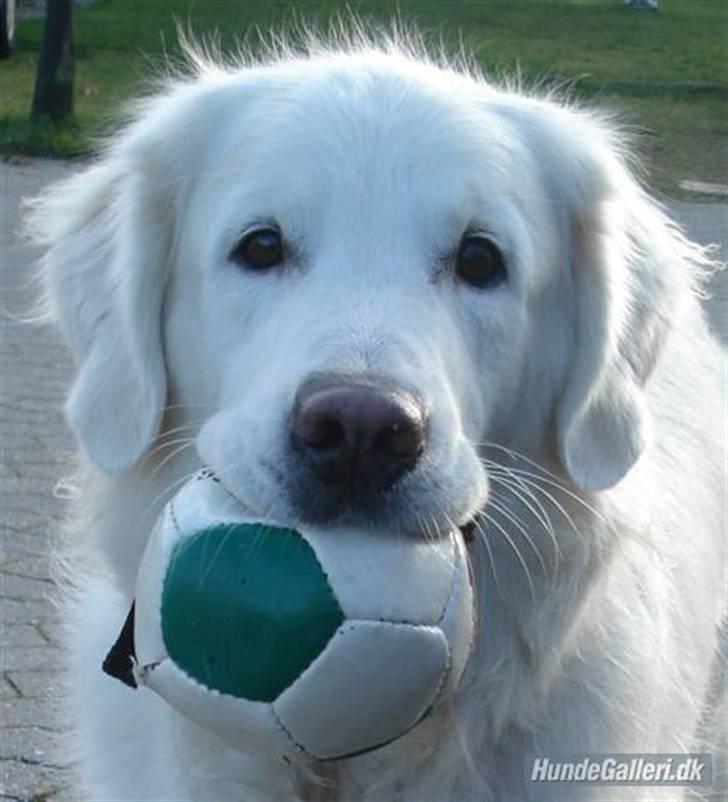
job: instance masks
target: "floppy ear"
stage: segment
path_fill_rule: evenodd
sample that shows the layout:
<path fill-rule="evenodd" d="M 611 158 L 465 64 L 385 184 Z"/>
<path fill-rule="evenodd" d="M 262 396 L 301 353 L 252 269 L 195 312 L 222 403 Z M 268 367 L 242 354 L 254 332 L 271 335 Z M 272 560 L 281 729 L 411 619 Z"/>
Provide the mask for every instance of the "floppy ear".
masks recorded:
<path fill-rule="evenodd" d="M 632 178 L 607 130 L 595 125 L 591 131 L 583 131 L 578 155 L 567 169 L 569 188 L 567 192 L 571 234 L 571 273 L 574 290 L 574 355 L 556 417 L 558 449 L 562 463 L 573 482 L 583 489 L 596 490 L 612 486 L 626 474 L 642 454 L 651 437 L 651 420 L 644 389 L 668 336 L 679 303 L 691 294 L 690 261 L 700 261 L 701 257 Z"/>
<path fill-rule="evenodd" d="M 189 77 L 169 81 L 161 92 L 137 103 L 127 126 L 118 133 L 100 163 L 48 190 L 29 205 L 28 234 L 47 251 L 42 263 L 46 300 L 51 316 L 57 321 L 75 357 L 77 375 L 66 404 L 70 426 L 93 461 L 108 472 L 124 471 L 141 459 L 159 430 L 167 395 L 162 325 L 163 299 L 176 239 L 175 230 L 205 154 L 224 130 L 221 125 L 210 126 L 210 120 L 223 120 L 233 103 L 241 107 L 255 89 L 255 71 L 222 70 L 185 45 L 191 68 Z"/>
<path fill-rule="evenodd" d="M 167 393 L 160 316 L 170 241 L 169 204 L 162 195 L 163 182 L 158 181 L 146 158 L 138 157 L 128 149 L 110 154 L 105 161 L 52 188 L 32 204 L 30 234 L 47 249 L 43 262 L 46 300 L 73 353 L 78 371 L 66 407 L 70 426 L 93 461 L 109 472 L 128 469 L 146 452 L 158 429 Z"/>

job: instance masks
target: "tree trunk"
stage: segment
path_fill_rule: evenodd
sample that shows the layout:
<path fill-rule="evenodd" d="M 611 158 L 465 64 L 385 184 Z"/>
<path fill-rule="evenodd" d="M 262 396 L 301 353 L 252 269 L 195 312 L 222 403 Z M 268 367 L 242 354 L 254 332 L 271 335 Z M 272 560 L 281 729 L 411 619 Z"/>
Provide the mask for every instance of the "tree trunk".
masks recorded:
<path fill-rule="evenodd" d="M 47 5 L 42 45 L 38 66 L 31 112 L 32 117 L 48 116 L 56 118 L 73 113 L 73 87 L 74 71 L 73 48 L 73 0 L 47 0 Z"/>

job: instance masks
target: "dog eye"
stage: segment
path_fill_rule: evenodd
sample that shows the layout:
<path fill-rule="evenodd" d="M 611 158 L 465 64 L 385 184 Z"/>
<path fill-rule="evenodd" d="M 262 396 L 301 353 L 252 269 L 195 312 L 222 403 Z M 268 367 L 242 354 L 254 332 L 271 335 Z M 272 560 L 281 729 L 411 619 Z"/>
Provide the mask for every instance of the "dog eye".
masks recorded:
<path fill-rule="evenodd" d="M 282 263 L 284 255 L 281 234 L 276 228 L 266 227 L 253 230 L 246 234 L 235 247 L 230 254 L 230 260 L 243 267 L 254 271 L 272 268 Z"/>
<path fill-rule="evenodd" d="M 469 285 L 476 288 L 483 289 L 494 287 L 506 280 L 506 271 L 504 259 L 502 253 L 493 241 L 482 235 L 465 235 L 462 240 L 459 247 L 456 264 L 456 275 Z"/>

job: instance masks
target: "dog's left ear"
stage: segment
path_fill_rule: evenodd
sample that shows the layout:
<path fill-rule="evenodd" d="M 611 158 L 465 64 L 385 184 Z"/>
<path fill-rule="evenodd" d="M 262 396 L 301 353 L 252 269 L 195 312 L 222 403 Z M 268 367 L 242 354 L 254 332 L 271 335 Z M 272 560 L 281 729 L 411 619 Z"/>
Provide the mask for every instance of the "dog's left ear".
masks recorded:
<path fill-rule="evenodd" d="M 197 180 L 196 168 L 218 130 L 208 121 L 220 119 L 231 103 L 240 103 L 257 90 L 246 71 L 228 74 L 204 65 L 202 58 L 189 53 L 196 71 L 189 78 L 171 82 L 165 90 L 138 105 L 135 115 L 116 135 L 97 162 L 75 176 L 47 190 L 29 206 L 28 233 L 45 251 L 41 267 L 48 317 L 56 320 L 76 362 L 76 374 L 65 409 L 72 430 L 92 461 L 106 472 L 125 472 L 144 458 L 158 433 L 168 396 L 163 331 L 164 294 L 175 257 L 176 239 L 192 184 Z"/>
<path fill-rule="evenodd" d="M 58 324 L 74 356 L 77 372 L 65 407 L 70 427 L 91 459 L 108 473 L 127 470 L 143 456 L 157 433 L 166 398 L 166 378 L 161 331 L 161 312 L 170 246 L 170 202 L 165 194 L 169 183 L 155 173 L 156 160 L 131 141 L 123 140 L 122 145 L 93 166 L 46 192 L 30 207 L 29 232 L 47 250 L 42 261 L 45 296 L 49 314 Z"/>
<path fill-rule="evenodd" d="M 563 150 L 572 154 L 570 163 L 562 165 L 562 190 L 571 236 L 571 275 L 574 292 L 574 349 L 565 389 L 556 411 L 557 442 L 560 459 L 572 481 L 581 489 L 596 490 L 610 487 L 624 477 L 643 452 L 651 438 L 651 418 L 644 389 L 668 337 L 680 303 L 691 293 L 690 262 L 696 258 L 696 251 L 634 180 L 609 130 L 587 119 L 580 143 L 575 146 L 573 129 Z"/>

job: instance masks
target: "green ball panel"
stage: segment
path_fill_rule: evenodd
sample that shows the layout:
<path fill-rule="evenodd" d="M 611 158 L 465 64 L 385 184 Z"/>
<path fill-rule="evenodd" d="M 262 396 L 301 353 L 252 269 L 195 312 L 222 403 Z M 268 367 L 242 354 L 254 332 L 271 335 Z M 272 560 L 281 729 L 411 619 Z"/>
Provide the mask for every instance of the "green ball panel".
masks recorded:
<path fill-rule="evenodd" d="M 163 584 L 161 611 L 163 641 L 170 658 L 189 675 L 207 687 L 236 697 L 257 701 L 272 702 L 302 673 L 321 652 L 344 619 L 343 615 L 311 546 L 295 530 L 255 524 L 224 524 L 203 530 L 178 543 L 173 552 Z"/>

